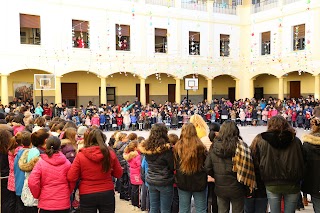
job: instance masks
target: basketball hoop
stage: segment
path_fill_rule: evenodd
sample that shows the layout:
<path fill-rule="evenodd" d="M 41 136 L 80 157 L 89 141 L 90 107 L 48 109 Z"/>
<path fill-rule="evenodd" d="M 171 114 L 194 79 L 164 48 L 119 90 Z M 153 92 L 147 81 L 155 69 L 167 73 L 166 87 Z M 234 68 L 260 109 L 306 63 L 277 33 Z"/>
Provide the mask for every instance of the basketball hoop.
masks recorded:
<path fill-rule="evenodd" d="M 195 86 L 190 86 L 190 89 L 194 92 L 198 91 L 197 90 Z"/>

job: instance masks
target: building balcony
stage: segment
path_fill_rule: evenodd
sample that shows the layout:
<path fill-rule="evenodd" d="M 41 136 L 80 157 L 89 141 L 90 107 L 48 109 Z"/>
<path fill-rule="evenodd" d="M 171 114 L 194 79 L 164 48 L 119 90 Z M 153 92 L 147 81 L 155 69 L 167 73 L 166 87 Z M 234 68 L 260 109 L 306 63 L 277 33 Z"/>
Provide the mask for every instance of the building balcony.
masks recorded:
<path fill-rule="evenodd" d="M 236 7 L 235 5 L 231 5 L 225 4 L 214 3 L 213 6 L 213 12 L 216 13 L 228 14 L 232 15 L 236 15 Z"/>
<path fill-rule="evenodd" d="M 181 8 L 185 9 L 194 10 L 203 11 L 207 12 L 207 2 L 205 1 L 189 0 L 182 0 L 181 4 Z"/>
<path fill-rule="evenodd" d="M 256 13 L 272 9 L 278 7 L 278 1 L 280 0 L 266 0 L 262 1 L 258 3 L 252 5 L 252 13 Z"/>
<path fill-rule="evenodd" d="M 284 5 L 293 3 L 301 1 L 302 0 L 283 0 L 283 3 Z"/>
<path fill-rule="evenodd" d="M 169 1 L 167 0 L 145 0 L 146 5 L 147 4 L 150 4 L 162 6 L 171 7 L 175 7 L 175 3 L 174 0 Z"/>

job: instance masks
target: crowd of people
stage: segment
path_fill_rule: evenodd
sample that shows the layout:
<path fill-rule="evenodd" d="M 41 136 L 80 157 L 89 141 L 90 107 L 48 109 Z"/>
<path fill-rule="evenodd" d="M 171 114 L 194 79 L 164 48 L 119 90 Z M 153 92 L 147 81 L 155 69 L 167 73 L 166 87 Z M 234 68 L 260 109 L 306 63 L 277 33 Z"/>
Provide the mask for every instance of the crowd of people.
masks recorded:
<path fill-rule="evenodd" d="M 1 180 L 1 204 L 2 212 L 57 212 L 61 213 L 79 210 L 83 212 L 115 212 L 115 191 L 118 192 L 119 198 L 130 202 L 134 211 L 143 211 L 153 213 L 174 213 L 178 212 L 187 213 L 194 209 L 198 213 L 215 212 L 229 212 L 232 203 L 232 212 L 266 212 L 268 204 L 272 213 L 281 212 L 281 202 L 284 206 L 284 212 L 294 212 L 302 202 L 301 191 L 311 195 L 314 211 L 320 213 L 320 175 L 318 167 L 320 156 L 320 108 L 312 97 L 299 100 L 245 100 L 232 103 L 228 100 L 214 100 L 213 105 L 205 102 L 195 105 L 184 100 L 181 104 L 157 104 L 153 101 L 150 105 L 143 106 L 137 101 L 132 104 L 127 103 L 122 106 L 111 106 L 103 105 L 97 108 L 89 104 L 87 108 L 71 109 L 61 106 L 39 105 L 33 110 L 30 104 L 12 104 L 9 112 L 6 106 L 0 110 L 0 148 L 1 176 L 10 178 Z M 100 115 L 107 115 L 109 110 L 112 114 L 124 116 L 135 114 L 146 117 L 162 117 L 162 122 L 149 122 L 150 135 L 146 138 L 140 137 L 135 133 L 126 134 L 126 130 L 134 127 L 133 123 L 116 128 L 112 137 L 108 141 L 103 131 L 107 128 L 101 124 Z M 259 119 L 248 120 L 247 112 L 277 110 L 266 121 L 262 120 L 261 125 L 267 125 L 267 130 L 257 135 L 249 147 L 246 143 L 246 139 L 240 136 L 239 125 L 258 125 Z M 312 130 L 302 138 L 303 143 L 296 136 L 294 121 L 286 116 L 296 111 L 305 115 L 303 127 Z M 171 119 L 180 112 L 188 118 L 175 126 L 165 122 L 167 116 Z M 168 128 L 180 128 L 181 125 L 181 135 L 168 134 Z M 83 115 L 91 117 L 90 124 L 74 118 Z M 216 120 L 208 119 L 207 112 L 215 113 Z M 233 110 L 239 112 L 239 118 L 230 117 Z M 242 111 L 246 113 L 245 119 L 240 118 Z M 310 113 L 310 118 L 305 117 Z"/>

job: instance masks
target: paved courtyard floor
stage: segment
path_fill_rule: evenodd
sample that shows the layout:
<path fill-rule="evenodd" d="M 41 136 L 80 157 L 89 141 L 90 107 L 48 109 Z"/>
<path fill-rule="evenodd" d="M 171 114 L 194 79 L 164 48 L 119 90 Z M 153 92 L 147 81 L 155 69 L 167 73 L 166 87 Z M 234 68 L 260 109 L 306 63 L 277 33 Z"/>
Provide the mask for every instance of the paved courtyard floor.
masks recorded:
<path fill-rule="evenodd" d="M 262 126 L 255 127 L 249 126 L 245 126 L 247 127 L 239 127 L 241 136 L 248 145 L 250 145 L 252 141 L 257 134 L 262 132 L 266 130 L 266 127 Z M 131 205 L 127 202 L 123 201 L 119 199 L 119 195 L 117 193 L 116 198 L 116 212 L 122 213 L 126 213 L 137 212 L 131 210 Z M 138 136 L 142 136 L 146 138 L 149 136 L 149 131 L 135 131 L 135 132 Z M 297 135 L 300 139 L 303 134 L 308 134 L 309 132 L 302 129 L 296 129 L 297 133 Z M 300 212 L 305 213 L 309 213 L 314 212 L 312 206 L 313 205 L 308 205 L 305 210 L 301 210 Z M 180 130 L 170 130 L 169 133 L 176 133 L 179 137 L 180 133 Z M 113 133 L 113 132 L 105 132 L 105 133 L 108 138 L 107 142 Z M 131 133 L 131 130 L 126 133 Z"/>

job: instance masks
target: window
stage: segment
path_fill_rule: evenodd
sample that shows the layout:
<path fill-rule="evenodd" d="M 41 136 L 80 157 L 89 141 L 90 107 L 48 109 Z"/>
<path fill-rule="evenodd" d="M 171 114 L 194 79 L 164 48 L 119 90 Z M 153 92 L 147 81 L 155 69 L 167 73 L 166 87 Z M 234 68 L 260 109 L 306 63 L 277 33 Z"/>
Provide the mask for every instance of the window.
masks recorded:
<path fill-rule="evenodd" d="M 40 21 L 40 16 L 23 14 L 20 14 L 20 43 L 23 44 L 28 44 L 39 45 L 41 44 L 41 40 Z"/>
<path fill-rule="evenodd" d="M 191 32 L 190 30 L 189 35 L 189 55 L 200 55 L 200 32 Z"/>
<path fill-rule="evenodd" d="M 303 24 L 299 25 L 293 26 L 293 49 L 294 51 L 303 50 L 305 49 L 305 24 Z"/>
<path fill-rule="evenodd" d="M 117 104 L 116 103 L 116 96 L 115 87 L 108 87 L 106 88 L 107 98 L 107 102 L 113 105 Z"/>
<path fill-rule="evenodd" d="M 229 45 L 230 41 L 230 35 L 220 34 L 220 56 L 224 57 L 228 57 L 230 54 L 230 49 Z"/>
<path fill-rule="evenodd" d="M 260 0 L 252 0 L 252 4 L 260 4 Z"/>
<path fill-rule="evenodd" d="M 158 53 L 167 53 L 167 29 L 165 29 L 155 28 L 155 52 Z"/>
<path fill-rule="evenodd" d="M 89 48 L 89 23 L 88 21 L 78 20 L 72 20 L 72 41 L 73 47 L 78 48 Z"/>
<path fill-rule="evenodd" d="M 271 32 L 269 31 L 267 32 L 263 32 L 261 35 L 261 55 L 269 55 L 271 52 L 271 41 L 270 43 L 271 37 Z"/>
<path fill-rule="evenodd" d="M 121 25 L 117 24 L 115 25 L 116 35 L 116 50 L 129 51 L 130 51 L 130 25 Z"/>

